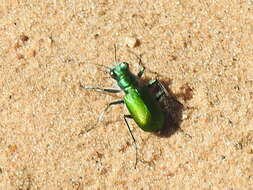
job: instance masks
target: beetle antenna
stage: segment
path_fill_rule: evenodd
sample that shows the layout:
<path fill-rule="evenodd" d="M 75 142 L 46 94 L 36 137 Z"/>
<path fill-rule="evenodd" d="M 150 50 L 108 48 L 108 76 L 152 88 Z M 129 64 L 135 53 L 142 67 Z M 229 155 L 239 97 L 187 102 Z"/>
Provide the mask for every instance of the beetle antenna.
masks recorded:
<path fill-rule="evenodd" d="M 94 63 L 94 65 L 104 68 L 108 70 L 112 69 L 111 68 L 107 66 L 100 64 Z"/>
<path fill-rule="evenodd" d="M 115 43 L 114 46 L 114 60 L 116 65 L 118 61 L 117 60 L 117 48 Z"/>
<path fill-rule="evenodd" d="M 112 69 L 110 67 L 100 64 L 87 62 L 87 63 L 84 64 L 90 64 L 95 65 L 99 67 L 101 67 L 107 70 L 105 71 L 108 72 Z"/>

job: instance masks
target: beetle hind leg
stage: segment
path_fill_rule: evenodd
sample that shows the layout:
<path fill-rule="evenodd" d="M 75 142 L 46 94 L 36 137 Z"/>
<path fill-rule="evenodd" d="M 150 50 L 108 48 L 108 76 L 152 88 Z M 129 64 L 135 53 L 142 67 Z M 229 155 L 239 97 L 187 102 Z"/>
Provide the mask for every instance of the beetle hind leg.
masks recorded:
<path fill-rule="evenodd" d="M 136 152 L 135 156 L 136 158 L 134 168 L 136 169 L 138 159 L 137 158 L 138 155 L 137 150 L 137 146 L 136 141 L 133 135 L 131 130 L 127 121 L 127 118 L 132 119 L 133 119 L 131 115 L 124 115 L 124 120 L 127 126 L 129 131 L 134 143 L 135 149 L 135 154 Z"/>

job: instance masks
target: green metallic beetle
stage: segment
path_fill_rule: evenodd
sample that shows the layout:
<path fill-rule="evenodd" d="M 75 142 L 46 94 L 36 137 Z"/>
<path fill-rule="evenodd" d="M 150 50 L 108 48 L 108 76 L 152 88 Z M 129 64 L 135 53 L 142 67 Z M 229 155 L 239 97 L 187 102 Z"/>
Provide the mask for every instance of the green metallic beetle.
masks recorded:
<path fill-rule="evenodd" d="M 164 126 L 164 115 L 160 106 L 157 101 L 155 97 L 152 96 L 146 86 L 138 86 L 138 80 L 129 70 L 129 66 L 127 62 L 122 62 L 115 66 L 110 72 L 110 76 L 116 80 L 118 85 L 125 93 L 124 102 L 129 110 L 130 114 L 129 118 L 133 118 L 134 120 L 143 131 L 153 132 L 161 130 Z M 141 76 L 142 72 L 141 73 L 137 76 Z"/>
<path fill-rule="evenodd" d="M 167 95 L 167 91 L 158 80 L 151 80 L 146 84 L 142 85 L 140 79 L 144 72 L 145 68 L 142 66 L 137 76 L 130 72 L 129 68 L 129 64 L 125 62 L 121 62 L 112 68 L 107 67 L 103 65 L 95 64 L 99 66 L 105 67 L 109 70 L 110 76 L 115 79 L 120 89 L 112 89 L 86 86 L 80 85 L 83 88 L 97 91 L 101 92 L 118 93 L 123 90 L 125 94 L 123 100 L 120 100 L 109 103 L 105 109 L 100 115 L 96 124 L 96 125 L 85 131 L 89 131 L 95 128 L 102 119 L 104 114 L 112 105 L 125 104 L 130 114 L 128 115 L 124 115 L 124 120 L 133 139 L 135 145 L 136 151 L 136 157 L 135 168 L 137 164 L 137 148 L 136 141 L 131 131 L 128 123 L 127 118 L 133 119 L 142 130 L 149 132 L 155 132 L 159 131 L 163 129 L 165 125 L 165 114 L 164 109 L 160 103 L 158 99 Z M 151 93 L 149 88 L 154 85 L 159 85 L 159 91 L 155 95 Z M 116 60 L 116 52 L 115 54 L 115 62 Z"/>

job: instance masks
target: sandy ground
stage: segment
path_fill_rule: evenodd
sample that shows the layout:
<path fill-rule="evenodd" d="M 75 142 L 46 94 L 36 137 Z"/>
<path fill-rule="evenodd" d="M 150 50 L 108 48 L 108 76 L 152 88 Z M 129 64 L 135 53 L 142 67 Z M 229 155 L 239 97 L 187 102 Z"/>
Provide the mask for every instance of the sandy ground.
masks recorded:
<path fill-rule="evenodd" d="M 239 1 L 195 1 L 171 0 L 153 1 L 129 0 L 118 1 L 104 0 L 75 1 L 27 0 L 2 0 L 0 7 L 0 171 L 0 189 L 15 190 L 46 190 L 50 189 L 61 190 L 102 189 L 156 189 L 246 190 L 253 189 L 253 4 L 252 0 Z M 138 58 L 128 50 L 142 56 L 142 60 L 147 69 L 144 79 L 159 78 L 165 85 L 176 99 L 185 106 L 182 110 L 175 110 L 180 116 L 177 122 L 180 128 L 192 138 L 177 130 L 164 137 L 142 131 L 134 122 L 130 122 L 138 147 L 138 165 L 134 170 L 135 150 L 130 136 L 122 118 L 123 113 L 127 113 L 125 106 L 116 106 L 111 109 L 98 127 L 88 133 L 83 132 L 95 124 L 99 114 L 109 102 L 120 99 L 124 94 L 112 96 L 82 89 L 79 84 L 106 87 L 116 86 L 106 73 L 104 69 L 93 64 L 102 64 L 108 66 L 114 66 L 114 44 L 117 44 L 117 60 L 127 61 L 134 72 L 138 70 Z"/>

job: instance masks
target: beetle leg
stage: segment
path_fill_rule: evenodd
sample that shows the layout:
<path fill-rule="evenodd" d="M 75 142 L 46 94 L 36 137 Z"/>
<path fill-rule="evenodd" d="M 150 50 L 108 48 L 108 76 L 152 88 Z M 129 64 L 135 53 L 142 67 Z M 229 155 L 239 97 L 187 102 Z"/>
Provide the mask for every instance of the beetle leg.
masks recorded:
<path fill-rule="evenodd" d="M 124 102 L 124 100 L 120 100 L 116 101 L 109 103 L 103 111 L 103 113 L 102 111 L 98 118 L 96 124 L 87 130 L 85 131 L 88 132 L 93 129 L 98 125 L 101 120 L 103 120 L 104 115 L 111 106 L 114 105 L 123 104 Z"/>
<path fill-rule="evenodd" d="M 153 80 L 149 80 L 147 84 L 145 85 L 148 87 L 150 87 L 156 84 L 158 85 L 162 92 L 163 90 L 165 94 L 168 95 L 168 93 L 166 89 L 162 83 L 160 82 L 158 81 L 160 80 L 154 79 Z"/>
<path fill-rule="evenodd" d="M 124 120 L 127 126 L 129 131 L 134 143 L 136 154 L 135 166 L 134 167 L 136 170 L 137 162 L 137 155 L 138 157 L 137 152 L 137 146 L 136 141 L 133 135 L 131 130 L 127 121 L 127 118 L 132 119 L 133 119 L 131 115 L 124 115 Z"/>
<path fill-rule="evenodd" d="M 141 78 L 145 70 L 145 67 L 141 66 L 140 65 L 140 69 L 137 75 L 140 79 Z"/>
<path fill-rule="evenodd" d="M 157 95 L 155 95 L 157 100 L 159 101 L 160 98 L 164 95 L 166 95 L 166 91 L 167 92 L 163 85 L 156 79 L 152 80 L 149 80 L 147 84 L 146 85 L 147 87 L 151 87 L 155 85 L 158 85 L 160 90 L 155 94 Z"/>
<path fill-rule="evenodd" d="M 142 55 L 138 55 L 134 52 L 130 50 L 128 50 L 128 51 L 136 56 L 139 60 L 138 64 L 140 69 L 139 70 L 138 75 L 137 73 L 138 78 L 141 78 L 145 70 L 145 67 L 143 66 L 141 58 L 142 58 Z"/>
<path fill-rule="evenodd" d="M 160 90 L 164 92 L 164 95 L 169 96 L 169 93 L 168 92 L 162 83 L 157 80 L 158 86 L 162 89 Z"/>
<path fill-rule="evenodd" d="M 142 55 L 138 56 L 137 56 L 139 60 L 139 64 L 138 62 L 139 68 L 140 68 L 138 73 L 137 75 L 140 79 L 144 73 L 145 69 L 145 68 L 142 63 L 141 56 Z"/>
<path fill-rule="evenodd" d="M 100 92 L 105 92 L 114 93 L 118 93 L 122 91 L 119 89 L 107 88 L 93 87 L 89 86 L 85 86 L 80 84 L 80 87 L 85 89 L 92 90 Z"/>
<path fill-rule="evenodd" d="M 156 99 L 159 100 L 160 100 L 161 97 L 164 96 L 168 97 L 169 93 L 168 92 L 161 82 L 160 82 L 156 79 L 152 80 L 148 81 L 149 82 L 145 85 L 148 87 L 150 87 L 154 85 L 158 85 L 159 89 L 160 89 L 156 94 Z"/>
<path fill-rule="evenodd" d="M 159 101 L 161 97 L 165 95 L 165 92 L 161 90 L 162 91 L 157 92 L 156 96 L 155 94 L 157 100 Z"/>
<path fill-rule="evenodd" d="M 150 87 L 159 82 L 157 81 L 159 80 L 155 79 L 153 80 L 149 80 L 146 85 L 148 87 Z"/>

